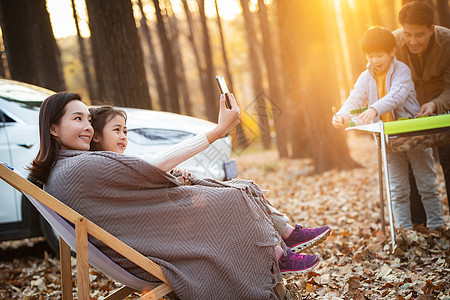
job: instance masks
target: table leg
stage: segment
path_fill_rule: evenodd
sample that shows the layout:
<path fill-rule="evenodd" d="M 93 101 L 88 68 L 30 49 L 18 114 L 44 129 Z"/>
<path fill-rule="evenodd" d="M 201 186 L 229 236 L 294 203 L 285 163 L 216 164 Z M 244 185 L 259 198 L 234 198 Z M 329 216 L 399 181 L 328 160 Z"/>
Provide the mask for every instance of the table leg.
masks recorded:
<path fill-rule="evenodd" d="M 382 157 L 381 146 L 379 142 L 378 144 L 377 150 L 378 156 L 378 169 L 379 189 L 380 209 L 380 215 L 382 231 L 384 235 L 386 235 L 385 228 L 384 207 L 384 201 L 383 180 L 383 172 Z M 380 137 L 380 134 L 376 136 Z"/>
<path fill-rule="evenodd" d="M 387 135 L 384 134 L 384 126 L 382 122 L 380 122 L 380 141 L 381 151 L 384 169 L 386 191 L 388 208 L 390 227 L 391 239 L 392 249 L 393 253 L 395 249 L 395 230 L 393 217 L 392 206 L 389 179 L 389 174 L 387 158 L 386 149 L 386 139 Z"/>

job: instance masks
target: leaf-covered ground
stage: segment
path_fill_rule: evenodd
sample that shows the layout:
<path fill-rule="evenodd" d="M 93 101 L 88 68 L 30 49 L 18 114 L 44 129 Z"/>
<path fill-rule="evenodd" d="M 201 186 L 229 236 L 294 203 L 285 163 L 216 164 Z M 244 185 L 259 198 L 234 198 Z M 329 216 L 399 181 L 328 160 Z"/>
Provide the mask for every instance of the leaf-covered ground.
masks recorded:
<path fill-rule="evenodd" d="M 311 175 L 312 166 L 310 160 L 279 160 L 275 151 L 245 153 L 236 157 L 241 177 L 253 180 L 264 189 L 269 190 L 268 196 L 275 206 L 288 215 L 294 222 L 311 228 L 326 224 L 332 227 L 333 232 L 326 242 L 307 252 L 320 255 L 322 261 L 314 271 L 304 276 L 292 277 L 284 280 L 287 299 L 450 299 L 450 231 L 430 232 L 425 228 L 407 231 L 399 231 L 396 239 L 399 246 L 395 252 L 391 253 L 387 209 L 385 211 L 386 237 L 381 229 L 376 152 L 372 138 L 368 135 L 350 136 L 349 143 L 353 157 L 365 167 L 347 171 L 333 170 L 320 175 Z M 58 272 L 59 260 L 50 253 L 42 238 L 0 243 L 0 299 L 16 298 L 35 299 L 60 298 L 60 280 Z M 100 299 L 120 285 L 92 269 L 91 274 L 92 299 Z M 442 174 L 438 168 L 438 187 L 445 219 L 448 226 L 450 221 Z M 74 258 L 72 264 L 77 266 Z"/>
<path fill-rule="evenodd" d="M 390 240 L 382 234 L 380 216 L 377 154 L 371 135 L 351 136 L 349 143 L 354 159 L 363 164 L 364 168 L 342 171 L 333 170 L 319 175 L 308 176 L 312 169 L 309 160 L 276 160 L 276 153 L 267 153 L 254 155 L 254 159 L 244 157 L 238 162 L 245 161 L 245 167 L 240 167 L 247 178 L 252 178 L 264 188 L 270 190 L 268 195 L 276 207 L 287 214 L 295 222 L 304 226 L 313 227 L 328 225 L 332 227 L 333 232 L 326 242 L 307 252 L 320 255 L 321 261 L 320 266 L 307 276 L 286 279 L 287 299 L 450 299 L 450 231 L 432 233 L 423 228 L 419 231 L 401 231 L 397 239 L 400 245 L 395 254 L 391 253 Z M 439 171 L 438 186 L 447 226 L 450 221 L 442 174 Z M 385 208 L 386 234 L 389 234 L 387 209 Z"/>

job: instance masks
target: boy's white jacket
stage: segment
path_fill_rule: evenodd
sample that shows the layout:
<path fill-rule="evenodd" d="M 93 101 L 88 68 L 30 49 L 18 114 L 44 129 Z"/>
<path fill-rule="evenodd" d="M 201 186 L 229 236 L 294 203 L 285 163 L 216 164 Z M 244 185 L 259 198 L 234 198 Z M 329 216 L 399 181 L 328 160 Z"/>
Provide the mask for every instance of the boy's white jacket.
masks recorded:
<path fill-rule="evenodd" d="M 364 106 L 368 103 L 369 107 L 373 107 L 378 113 L 377 117 L 375 118 L 374 122 L 378 121 L 380 116 L 387 112 L 392 111 L 395 119 L 402 117 L 406 117 L 410 118 L 415 116 L 420 107 L 416 98 L 416 94 L 409 67 L 405 64 L 394 57 L 386 76 L 386 95 L 379 100 L 378 93 L 375 77 L 374 79 L 373 67 L 369 63 L 366 71 L 362 72 L 348 98 L 338 113 L 347 121 L 350 117 L 350 111 Z"/>

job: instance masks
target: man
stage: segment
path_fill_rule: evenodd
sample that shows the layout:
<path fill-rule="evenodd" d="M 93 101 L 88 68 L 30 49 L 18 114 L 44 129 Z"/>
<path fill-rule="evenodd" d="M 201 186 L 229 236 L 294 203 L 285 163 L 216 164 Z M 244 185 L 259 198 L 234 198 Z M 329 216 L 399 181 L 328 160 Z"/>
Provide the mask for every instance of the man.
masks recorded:
<path fill-rule="evenodd" d="M 405 5 L 399 13 L 399 21 L 402 27 L 394 32 L 397 43 L 397 58 L 405 63 L 410 67 L 417 95 L 417 99 L 421 107 L 418 115 L 427 114 L 441 114 L 450 109 L 450 29 L 434 25 L 433 9 L 423 2 L 412 2 Z M 411 193 L 410 200 L 411 218 L 414 224 L 426 224 L 426 216 L 415 184 L 414 177 L 410 176 Z M 446 184 L 447 198 L 450 198 L 450 145 L 438 147 L 440 162 L 443 169 Z"/>

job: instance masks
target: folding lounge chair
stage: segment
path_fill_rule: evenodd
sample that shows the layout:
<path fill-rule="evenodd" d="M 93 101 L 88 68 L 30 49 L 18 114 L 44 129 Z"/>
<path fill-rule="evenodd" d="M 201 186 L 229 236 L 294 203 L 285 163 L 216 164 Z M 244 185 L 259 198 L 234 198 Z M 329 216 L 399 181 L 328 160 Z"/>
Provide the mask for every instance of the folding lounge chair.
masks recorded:
<path fill-rule="evenodd" d="M 61 281 L 63 299 L 72 299 L 72 276 L 70 247 L 76 251 L 77 265 L 77 289 L 78 299 L 90 299 L 89 278 L 89 263 L 100 271 L 124 285 L 105 299 L 121 299 L 136 291 L 147 292 L 140 299 L 159 299 L 173 290 L 162 271 L 161 267 L 107 232 L 64 204 L 29 181 L 6 165 L 0 163 L 0 178 L 25 195 L 38 210 L 60 236 L 60 247 Z M 96 238 L 157 278 L 162 282 L 148 282 L 133 275 L 114 262 L 88 241 L 88 234 Z"/>

